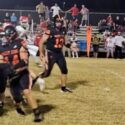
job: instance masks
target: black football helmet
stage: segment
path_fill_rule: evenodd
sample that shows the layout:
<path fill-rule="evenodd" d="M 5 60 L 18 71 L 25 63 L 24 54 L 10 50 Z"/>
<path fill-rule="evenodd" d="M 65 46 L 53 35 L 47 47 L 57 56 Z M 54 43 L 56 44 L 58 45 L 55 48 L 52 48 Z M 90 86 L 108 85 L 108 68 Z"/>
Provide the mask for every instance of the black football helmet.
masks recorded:
<path fill-rule="evenodd" d="M 5 36 L 10 37 L 11 40 L 14 40 L 17 36 L 17 32 L 15 28 L 16 27 L 11 26 L 7 26 L 4 30 L 5 34 Z"/>

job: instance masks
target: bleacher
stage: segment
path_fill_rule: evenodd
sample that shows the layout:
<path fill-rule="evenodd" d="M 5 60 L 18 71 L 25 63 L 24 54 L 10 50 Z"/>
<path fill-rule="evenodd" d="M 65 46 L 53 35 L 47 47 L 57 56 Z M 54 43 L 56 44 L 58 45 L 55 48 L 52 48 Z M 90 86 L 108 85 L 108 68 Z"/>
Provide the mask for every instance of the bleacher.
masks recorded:
<path fill-rule="evenodd" d="M 86 28 L 88 27 L 84 26 L 80 26 L 76 33 L 76 35 L 79 41 L 80 40 L 86 40 Z M 98 27 L 96 26 L 92 26 L 92 34 L 97 33 L 99 33 Z"/>
<path fill-rule="evenodd" d="M 77 30 L 76 35 L 78 39 L 78 45 L 80 49 L 80 51 L 85 52 L 86 52 L 86 28 L 88 27 L 84 26 L 79 26 L 81 27 Z M 98 36 L 101 38 L 102 38 L 102 34 L 99 34 L 99 31 L 98 27 L 96 26 L 92 26 L 92 34 L 96 34 L 94 33 L 98 34 L 100 35 Z M 100 43 L 99 52 L 106 52 L 104 45 L 104 42 L 102 42 Z M 91 51 L 92 53 L 93 49 L 91 46 Z"/>

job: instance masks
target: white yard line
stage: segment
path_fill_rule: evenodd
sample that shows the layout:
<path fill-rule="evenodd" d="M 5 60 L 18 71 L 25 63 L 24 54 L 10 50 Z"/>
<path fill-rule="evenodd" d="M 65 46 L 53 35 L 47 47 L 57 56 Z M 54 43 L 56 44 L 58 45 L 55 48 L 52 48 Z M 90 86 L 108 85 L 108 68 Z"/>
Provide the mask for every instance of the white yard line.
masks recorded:
<path fill-rule="evenodd" d="M 125 76 L 123 76 L 116 72 L 115 71 L 102 68 L 101 69 L 105 70 L 105 71 L 110 73 L 125 81 Z"/>

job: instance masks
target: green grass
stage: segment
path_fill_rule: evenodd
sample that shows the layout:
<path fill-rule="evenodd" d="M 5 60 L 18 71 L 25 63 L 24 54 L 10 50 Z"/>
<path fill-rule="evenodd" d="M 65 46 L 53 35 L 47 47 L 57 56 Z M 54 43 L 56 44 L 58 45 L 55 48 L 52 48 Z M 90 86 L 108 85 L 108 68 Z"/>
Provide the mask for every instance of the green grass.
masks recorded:
<path fill-rule="evenodd" d="M 36 123 L 39 125 L 125 125 L 125 62 L 124 58 L 122 61 L 111 59 L 105 59 L 81 58 L 77 59 L 67 58 L 67 62 L 69 71 L 68 78 L 67 86 L 69 86 L 73 91 L 73 93 L 61 93 L 59 87 L 59 76 L 60 72 L 57 66 L 55 65 L 52 72 L 51 76 L 45 79 L 46 83 L 46 88 L 43 93 L 39 92 L 37 84 L 33 89 L 33 95 L 38 101 L 44 115 L 44 120 L 40 123 Z M 30 108 L 24 108 L 28 111 L 26 116 L 21 116 L 17 114 L 11 101 L 7 99 L 5 107 L 6 111 L 5 115 L 0 118 L 0 125 L 33 125 L 37 124 L 33 122 L 33 117 L 31 112 L 29 112 Z M 31 58 L 31 63 L 30 67 L 37 73 L 41 71 L 41 69 L 35 66 Z"/>

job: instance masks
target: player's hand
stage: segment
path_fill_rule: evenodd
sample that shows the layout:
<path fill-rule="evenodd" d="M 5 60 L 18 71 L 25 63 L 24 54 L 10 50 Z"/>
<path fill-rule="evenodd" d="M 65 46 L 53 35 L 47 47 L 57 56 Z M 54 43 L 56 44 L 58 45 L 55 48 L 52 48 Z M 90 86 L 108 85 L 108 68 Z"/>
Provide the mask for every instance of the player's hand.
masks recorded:
<path fill-rule="evenodd" d="M 40 54 L 40 60 L 43 61 L 45 57 L 43 54 Z"/>
<path fill-rule="evenodd" d="M 45 69 L 48 70 L 48 64 L 49 63 L 45 62 Z"/>

